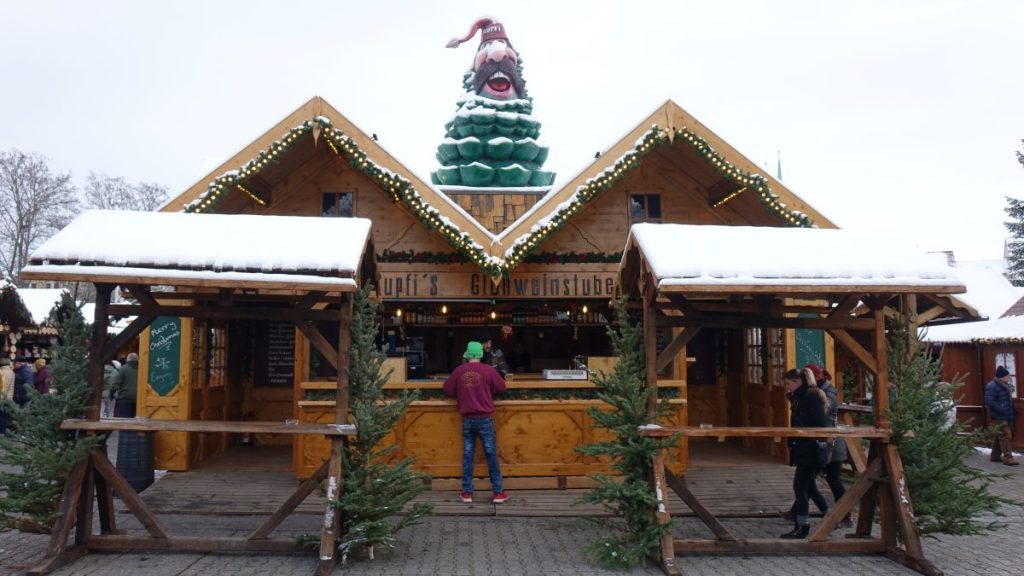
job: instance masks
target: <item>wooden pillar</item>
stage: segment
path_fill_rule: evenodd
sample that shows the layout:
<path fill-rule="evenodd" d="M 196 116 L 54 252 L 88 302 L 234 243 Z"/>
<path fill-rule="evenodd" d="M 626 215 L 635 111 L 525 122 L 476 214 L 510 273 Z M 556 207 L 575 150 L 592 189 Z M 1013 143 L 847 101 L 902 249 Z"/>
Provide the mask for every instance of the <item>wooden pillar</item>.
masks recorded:
<path fill-rule="evenodd" d="M 95 286 L 96 292 L 96 300 L 87 379 L 92 389 L 89 405 L 86 416 L 89 420 L 97 421 L 100 417 L 100 409 L 102 398 L 104 382 L 104 367 L 105 361 L 103 354 L 107 339 L 108 321 L 108 308 L 114 285 L 98 282 Z"/>
<path fill-rule="evenodd" d="M 877 370 L 875 374 L 873 396 L 873 407 L 876 426 L 885 429 L 892 428 L 889 416 L 889 383 L 887 349 L 887 343 L 885 329 L 885 306 L 881 304 L 874 309 L 875 324 L 873 338 L 874 353 Z"/>
<path fill-rule="evenodd" d="M 352 341 L 351 328 L 353 312 L 353 299 L 350 295 L 343 293 L 340 300 L 340 307 L 339 332 L 337 354 L 337 383 L 336 406 L 336 423 L 348 424 L 350 382 L 349 377 L 350 353 Z"/>
<path fill-rule="evenodd" d="M 654 389 L 648 398 L 647 407 L 649 422 L 657 424 L 657 382 L 656 311 L 654 307 L 655 295 L 645 293 L 643 301 L 643 334 L 645 365 L 645 376 L 647 389 Z"/>

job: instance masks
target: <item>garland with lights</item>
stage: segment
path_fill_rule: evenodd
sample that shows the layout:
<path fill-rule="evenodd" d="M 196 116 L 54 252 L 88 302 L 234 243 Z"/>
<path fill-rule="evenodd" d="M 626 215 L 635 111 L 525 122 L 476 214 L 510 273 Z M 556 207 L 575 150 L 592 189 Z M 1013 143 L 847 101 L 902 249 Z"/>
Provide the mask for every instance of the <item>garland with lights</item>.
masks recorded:
<path fill-rule="evenodd" d="M 270 165 L 278 163 L 280 159 L 295 143 L 299 138 L 315 131 L 321 134 L 334 154 L 367 176 L 388 193 L 393 201 L 402 203 L 429 229 L 439 234 L 469 262 L 474 263 L 490 276 L 500 276 L 507 272 L 507 267 L 500 259 L 487 255 L 483 247 L 434 208 L 427 203 L 407 179 L 374 163 L 354 140 L 332 125 L 330 119 L 319 115 L 312 121 L 307 120 L 287 132 L 283 138 L 272 143 L 240 169 L 227 172 L 210 183 L 207 190 L 184 207 L 185 212 L 210 212 L 224 199 L 225 192 L 233 188 L 241 191 L 261 205 L 266 205 L 266 201 L 243 185 L 244 179 L 257 174 Z"/>
<path fill-rule="evenodd" d="M 601 263 L 620 263 L 623 253 L 585 252 L 570 251 L 565 253 L 553 252 L 542 252 L 528 255 L 524 258 L 523 263 L 546 264 Z M 470 260 L 462 253 L 405 250 L 397 251 L 387 249 L 378 255 L 377 261 L 381 263 L 422 263 L 435 264 L 466 263 Z"/>
<path fill-rule="evenodd" d="M 746 190 L 751 190 L 757 193 L 760 202 L 768 208 L 770 212 L 788 226 L 814 227 L 812 220 L 801 212 L 788 210 L 771 189 L 767 179 L 761 175 L 745 171 L 730 163 L 701 137 L 687 128 L 678 129 L 671 133 L 655 125 L 638 142 L 634 149 L 625 153 L 614 164 L 580 186 L 571 198 L 559 205 L 556 211 L 534 226 L 529 233 L 519 237 L 506 252 L 505 266 L 510 267 L 524 261 L 534 248 L 559 229 L 588 203 L 621 180 L 632 170 L 640 165 L 640 160 L 655 148 L 681 140 L 686 143 L 720 174 L 741 186 L 729 199 Z"/>

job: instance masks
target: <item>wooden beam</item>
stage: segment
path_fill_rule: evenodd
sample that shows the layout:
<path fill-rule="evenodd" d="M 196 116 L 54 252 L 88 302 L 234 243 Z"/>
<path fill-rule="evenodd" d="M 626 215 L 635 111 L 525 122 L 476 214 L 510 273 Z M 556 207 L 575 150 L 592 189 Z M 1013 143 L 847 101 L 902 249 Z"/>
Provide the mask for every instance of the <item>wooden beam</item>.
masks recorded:
<path fill-rule="evenodd" d="M 341 316 L 338 323 L 339 333 L 338 337 L 336 395 L 336 423 L 347 424 L 349 420 L 350 364 L 350 354 L 352 343 L 352 320 L 354 303 L 352 298 L 342 294 L 340 304 Z"/>
<path fill-rule="evenodd" d="M 698 284 L 673 284 L 663 285 L 658 292 L 664 295 L 670 293 L 699 294 L 770 294 L 805 295 L 811 297 L 824 294 L 848 294 L 854 291 L 864 294 L 876 293 L 886 295 L 902 293 L 933 294 L 959 294 L 963 292 L 963 285 L 922 286 L 918 285 L 852 285 L 838 280 L 835 284 L 822 283 L 818 284 L 724 284 L 720 283 Z"/>
<path fill-rule="evenodd" d="M 662 370 L 671 363 L 674 359 L 700 331 L 700 327 L 689 327 L 680 332 L 664 350 L 658 356 L 656 362 L 656 371 L 660 372 Z"/>
<path fill-rule="evenodd" d="M 906 478 L 897 447 L 893 443 L 883 447 L 882 458 L 885 464 L 888 480 L 887 484 L 891 490 L 900 537 L 907 555 L 912 558 L 922 559 L 924 555 L 919 533 L 914 517 Z"/>
<path fill-rule="evenodd" d="M 736 539 L 720 521 L 692 494 L 687 485 L 684 477 L 677 476 L 669 470 L 666 470 L 666 481 L 668 484 L 684 502 L 704 523 L 714 534 L 718 540 L 735 541 Z"/>
<path fill-rule="evenodd" d="M 157 307 L 119 304 L 109 306 L 109 314 L 119 316 L 155 316 L 188 317 L 199 319 L 288 321 L 325 321 L 336 322 L 339 318 L 339 312 L 335 310 L 317 310 L 290 308 L 261 308 L 198 306 L 176 305 L 161 305 Z"/>
<path fill-rule="evenodd" d="M 155 320 L 155 316 L 138 316 L 129 325 L 113 338 L 107 342 L 97 359 L 104 366 L 113 359 L 121 348 L 133 340 Z"/>
<path fill-rule="evenodd" d="M 333 502 L 340 500 L 343 477 L 342 459 L 343 439 L 332 439 L 326 484 L 325 497 L 325 509 L 321 531 L 321 539 L 319 551 L 319 561 L 314 573 L 318 576 L 327 576 L 332 572 L 337 562 L 337 553 L 336 543 L 341 534 L 341 509 L 335 507 Z"/>
<path fill-rule="evenodd" d="M 99 420 L 104 384 L 104 366 L 106 361 L 102 358 L 107 336 L 109 318 L 108 311 L 111 296 L 114 286 L 110 284 L 95 284 L 96 300 L 94 312 L 92 339 L 90 343 L 90 360 L 87 371 L 87 380 L 92 388 L 88 407 L 86 413 L 87 418 L 94 421 Z"/>
<path fill-rule="evenodd" d="M 833 308 L 829 314 L 829 317 L 834 318 L 848 316 L 857 306 L 861 299 L 861 294 L 848 294 Z"/>
<path fill-rule="evenodd" d="M 886 551 L 886 547 L 882 541 L 877 539 L 858 539 L 830 540 L 815 542 L 804 540 L 774 539 L 743 539 L 732 541 L 705 539 L 677 539 L 673 540 L 676 555 L 697 554 L 719 554 L 723 555 L 740 554 L 786 554 L 790 555 L 805 554 L 830 554 L 849 553 L 853 554 L 882 553 Z"/>
<path fill-rule="evenodd" d="M 878 368 L 874 356 L 869 352 L 845 330 L 839 329 L 830 329 L 826 331 L 839 343 L 852 354 L 856 357 L 857 360 L 869 370 L 873 374 L 877 374 Z"/>
<path fill-rule="evenodd" d="M 316 326 L 310 322 L 294 320 L 296 326 L 317 350 L 324 359 L 340 372 L 338 364 L 338 352 L 320 332 Z"/>
<path fill-rule="evenodd" d="M 59 265 L 45 272 L 34 272 L 30 270 L 24 270 L 18 275 L 21 280 L 51 280 L 67 282 L 84 282 L 118 284 L 116 285 L 135 284 L 158 286 L 221 288 L 230 287 L 242 289 L 291 290 L 322 290 L 334 292 L 352 292 L 358 289 L 351 272 L 345 272 L 332 276 L 322 275 L 320 281 L 310 281 L 308 276 L 297 276 L 290 274 L 260 274 L 244 272 L 237 273 L 233 278 L 217 277 L 215 271 L 202 271 L 182 270 L 178 272 L 197 274 L 191 277 L 164 275 L 166 271 L 159 269 L 134 269 L 135 275 L 127 275 L 93 271 L 90 266 Z"/>
<path fill-rule="evenodd" d="M 686 297 L 680 294 L 673 294 L 668 295 L 669 301 L 687 316 L 694 317 L 698 317 L 702 315 Z"/>
<path fill-rule="evenodd" d="M 890 428 L 889 403 L 889 382 L 887 353 L 888 349 L 885 331 L 885 319 L 884 308 L 875 308 L 874 313 L 875 328 L 874 335 L 874 356 L 877 368 L 875 372 L 873 396 L 874 414 L 876 425 L 882 428 Z"/>
<path fill-rule="evenodd" d="M 302 552 L 302 547 L 296 538 L 281 539 L 266 539 L 252 540 L 242 537 L 183 537 L 153 538 L 141 536 L 97 535 L 90 538 L 88 548 L 97 551 L 162 551 L 185 552 L 252 552 L 291 553 Z"/>
<path fill-rule="evenodd" d="M 54 565 L 66 550 L 69 535 L 77 520 L 79 500 L 82 494 L 86 474 L 90 472 L 90 458 L 85 458 L 73 467 L 64 485 L 55 523 L 52 529 L 49 543 L 43 560 L 37 567 L 51 566 L 50 570 L 54 569 Z"/>
<path fill-rule="evenodd" d="M 147 306 L 159 306 L 159 304 L 152 296 L 148 288 L 138 284 L 133 284 L 129 285 L 121 285 L 140 305 Z"/>
<path fill-rule="evenodd" d="M 134 489 L 114 466 L 109 461 L 104 453 L 95 451 L 92 460 L 95 469 L 104 477 L 134 516 L 139 520 L 154 539 L 169 539 L 168 533 L 162 524 L 148 508 L 138 495 Z M 92 548 L 92 543 L 98 537 L 94 536 L 90 540 L 89 548 Z"/>
<path fill-rule="evenodd" d="M 918 314 L 918 321 L 920 325 L 926 324 L 931 321 L 947 313 L 947 309 L 942 306 L 936 305 Z"/>
<path fill-rule="evenodd" d="M 645 366 L 645 377 L 647 390 L 652 390 L 647 401 L 647 415 L 649 423 L 657 423 L 657 373 L 656 364 L 657 360 L 656 337 L 656 310 L 652 307 L 653 301 L 653 296 L 644 298 L 643 317 L 643 339 Z"/>
<path fill-rule="evenodd" d="M 819 329 L 868 330 L 873 329 L 873 322 L 868 318 L 845 317 L 841 318 L 798 318 L 756 315 L 738 316 L 715 316 L 703 315 L 695 318 L 686 316 L 678 317 L 662 317 L 658 319 L 658 326 L 683 327 L 696 326 L 706 328 L 717 328 L 734 329 L 751 327 L 766 328 Z"/>
<path fill-rule="evenodd" d="M 668 486 L 666 482 L 665 450 L 657 450 L 653 457 L 650 481 L 652 489 L 658 501 L 657 507 L 653 512 L 658 523 L 664 530 L 660 540 L 660 556 L 657 560 L 665 573 L 670 576 L 676 576 L 681 574 L 675 562 L 675 554 L 673 544 L 673 537 L 670 526 L 671 518 L 669 509 Z"/>
<path fill-rule="evenodd" d="M 829 508 L 828 512 L 821 522 L 808 537 L 808 541 L 824 541 L 844 517 L 851 512 L 854 507 L 868 491 L 875 486 L 882 469 L 881 460 L 876 458 L 861 475 L 853 485 L 849 488 L 835 505 Z"/>

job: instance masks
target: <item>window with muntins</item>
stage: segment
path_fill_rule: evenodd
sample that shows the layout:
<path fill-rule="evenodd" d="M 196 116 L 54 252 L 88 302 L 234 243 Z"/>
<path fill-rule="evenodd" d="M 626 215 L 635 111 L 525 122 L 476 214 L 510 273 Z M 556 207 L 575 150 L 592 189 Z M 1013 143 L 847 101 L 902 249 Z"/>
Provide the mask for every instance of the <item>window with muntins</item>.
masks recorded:
<path fill-rule="evenodd" d="M 326 192 L 322 194 L 322 207 L 321 216 L 326 217 L 354 217 L 354 192 Z"/>
<path fill-rule="evenodd" d="M 661 199 L 659 194 L 631 194 L 629 201 L 629 215 L 631 223 L 646 222 L 660 223 L 662 220 L 662 212 Z"/>

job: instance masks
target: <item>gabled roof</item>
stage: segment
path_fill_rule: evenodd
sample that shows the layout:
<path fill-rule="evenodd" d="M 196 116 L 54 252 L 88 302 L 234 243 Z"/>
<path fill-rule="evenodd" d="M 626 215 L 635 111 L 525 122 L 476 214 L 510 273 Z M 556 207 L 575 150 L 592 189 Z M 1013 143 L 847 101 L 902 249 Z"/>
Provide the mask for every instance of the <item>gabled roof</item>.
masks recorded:
<path fill-rule="evenodd" d="M 836 228 L 835 224 L 755 164 L 672 101 L 668 100 L 566 185 L 542 199 L 525 215 L 499 235 L 507 262 L 512 265 L 516 264 L 538 244 L 583 208 L 586 204 L 642 163 L 645 155 L 661 146 L 681 144 L 690 148 L 714 170 L 734 183 L 732 191 L 736 193 L 756 194 L 767 212 L 776 216 L 780 226 L 815 226 L 821 228 Z"/>
<path fill-rule="evenodd" d="M 324 145 L 354 168 L 361 171 L 389 194 L 396 203 L 401 203 L 426 226 L 487 271 L 500 274 L 500 261 L 490 256 L 491 235 L 488 231 L 445 195 L 417 176 L 325 100 L 317 96 L 307 102 L 180 195 L 166 203 L 161 210 L 165 212 L 179 211 L 202 212 L 213 210 L 222 195 L 236 191 L 246 194 L 259 204 L 264 200 L 248 185 L 248 179 L 270 169 L 303 138 L 312 138 L 315 144 Z"/>

